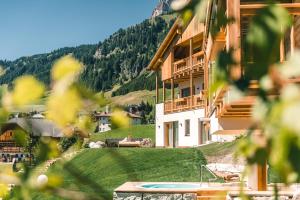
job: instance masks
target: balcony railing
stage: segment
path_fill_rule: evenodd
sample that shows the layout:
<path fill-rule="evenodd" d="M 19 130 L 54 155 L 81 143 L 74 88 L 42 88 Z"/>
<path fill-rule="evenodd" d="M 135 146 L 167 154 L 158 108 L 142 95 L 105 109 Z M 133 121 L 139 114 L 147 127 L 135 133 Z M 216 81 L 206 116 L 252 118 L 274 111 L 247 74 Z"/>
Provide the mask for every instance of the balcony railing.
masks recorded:
<path fill-rule="evenodd" d="M 190 65 L 189 62 L 189 58 L 186 58 L 182 59 L 178 61 L 174 62 L 174 74 L 176 73 L 180 73 L 184 71 L 189 69 Z"/>
<path fill-rule="evenodd" d="M 192 61 L 193 67 L 202 66 L 205 64 L 204 55 L 204 51 L 201 51 L 197 53 L 192 56 Z"/>
<path fill-rule="evenodd" d="M 164 109 L 165 113 L 179 112 L 189 110 L 195 109 L 199 108 L 204 107 L 205 103 L 204 96 L 204 92 L 200 93 L 200 94 L 182 98 L 174 99 L 173 101 L 171 100 L 165 102 L 164 105 Z"/>
<path fill-rule="evenodd" d="M 199 67 L 203 66 L 205 62 L 204 61 L 204 53 L 205 52 L 201 51 L 194 54 L 193 53 L 192 59 L 192 63 L 190 63 L 190 57 L 185 58 L 174 62 L 174 74 L 178 74 L 191 69 L 191 67 Z"/>

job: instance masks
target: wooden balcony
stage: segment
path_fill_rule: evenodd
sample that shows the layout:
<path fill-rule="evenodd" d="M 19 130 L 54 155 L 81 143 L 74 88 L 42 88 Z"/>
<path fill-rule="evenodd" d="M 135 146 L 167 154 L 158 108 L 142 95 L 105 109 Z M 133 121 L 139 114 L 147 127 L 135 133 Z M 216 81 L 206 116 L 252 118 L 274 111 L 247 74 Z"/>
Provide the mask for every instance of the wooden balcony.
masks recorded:
<path fill-rule="evenodd" d="M 216 111 L 217 116 L 220 117 L 224 117 L 222 118 L 229 117 L 248 118 L 252 116 L 252 108 L 254 104 L 255 100 L 255 96 L 247 96 L 245 97 L 244 97 L 239 100 L 227 103 L 223 101 L 222 103 L 218 104 Z"/>
<path fill-rule="evenodd" d="M 203 94 L 203 93 L 200 94 L 182 98 L 174 99 L 173 101 L 171 100 L 165 102 L 164 105 L 164 111 L 166 114 L 170 113 L 179 112 L 196 109 L 203 108 L 205 105 L 205 100 Z"/>
<path fill-rule="evenodd" d="M 192 55 L 192 64 L 190 57 L 185 58 L 174 62 L 174 71 L 173 73 L 176 77 L 176 75 L 183 74 L 192 70 L 198 71 L 202 70 L 205 64 L 204 55 L 204 54 L 203 50 Z"/>
<path fill-rule="evenodd" d="M 185 58 L 183 59 L 182 59 L 178 61 L 174 62 L 174 74 L 179 74 L 189 70 L 190 68 L 189 60 L 190 60 L 189 58 Z"/>
<path fill-rule="evenodd" d="M 252 16 L 256 14 L 258 10 L 259 10 L 265 7 L 267 5 L 265 4 L 258 3 L 256 4 L 246 4 L 240 5 L 240 8 L 241 16 Z M 288 10 L 291 15 L 300 15 L 300 3 L 281 3 L 277 4 Z"/>
<path fill-rule="evenodd" d="M 207 46 L 207 54 L 210 60 L 214 60 L 216 59 L 219 52 L 225 48 L 226 44 L 226 38 L 227 30 L 223 28 L 220 31 L 214 38 L 210 35 L 209 36 Z"/>
<path fill-rule="evenodd" d="M 232 95 L 230 90 L 227 89 L 229 88 L 221 88 L 223 89 L 219 90 L 215 97 L 213 101 L 213 104 L 211 104 L 212 108 L 216 108 L 216 116 L 220 118 L 231 118 L 235 117 L 242 118 L 247 118 L 251 117 L 252 113 L 252 108 L 254 104 L 256 96 L 255 95 L 242 97 L 241 99 L 235 100 L 230 100 L 231 98 L 230 96 Z M 258 86 L 256 81 L 252 81 L 254 82 L 250 84 L 249 89 L 256 90 Z M 213 109 L 210 110 L 213 111 Z"/>
<path fill-rule="evenodd" d="M 205 66 L 204 51 L 199 51 L 201 52 L 195 53 L 192 57 L 192 68 L 197 70 L 201 68 L 203 68 L 204 64 Z"/>

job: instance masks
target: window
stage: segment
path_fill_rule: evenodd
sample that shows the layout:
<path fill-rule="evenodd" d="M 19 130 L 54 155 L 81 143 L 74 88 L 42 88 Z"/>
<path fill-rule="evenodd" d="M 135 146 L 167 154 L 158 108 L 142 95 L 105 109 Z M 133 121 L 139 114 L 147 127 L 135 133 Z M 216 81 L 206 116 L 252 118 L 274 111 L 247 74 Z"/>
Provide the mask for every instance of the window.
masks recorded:
<path fill-rule="evenodd" d="M 181 94 L 183 94 L 181 96 L 182 98 L 190 96 L 190 88 L 185 88 L 181 90 Z"/>
<path fill-rule="evenodd" d="M 191 95 L 190 91 L 191 93 L 190 88 L 190 87 L 185 88 L 181 89 L 181 98 L 192 96 Z M 193 89 L 192 93 L 194 94 L 195 92 L 195 88 L 193 85 L 192 91 Z"/>
<path fill-rule="evenodd" d="M 190 120 L 185 120 L 185 136 L 190 136 Z"/>

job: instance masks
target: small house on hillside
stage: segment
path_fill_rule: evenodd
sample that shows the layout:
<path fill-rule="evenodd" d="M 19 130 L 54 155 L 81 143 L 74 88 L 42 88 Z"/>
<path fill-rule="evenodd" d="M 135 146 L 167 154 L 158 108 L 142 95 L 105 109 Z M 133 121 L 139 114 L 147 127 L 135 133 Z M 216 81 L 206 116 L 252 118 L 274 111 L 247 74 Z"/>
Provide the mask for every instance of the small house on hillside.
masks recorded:
<path fill-rule="evenodd" d="M 103 112 L 99 113 L 95 113 L 94 116 L 95 120 L 96 118 L 97 124 L 98 122 L 97 128 L 95 132 L 105 132 L 111 130 L 111 119 L 112 113 L 108 112 Z M 127 116 L 131 119 L 131 124 L 134 125 L 138 125 L 142 123 L 142 117 L 138 115 L 127 112 L 126 111 Z"/>
<path fill-rule="evenodd" d="M 59 139 L 64 136 L 61 130 L 52 122 L 41 117 L 41 114 L 39 117 L 33 118 L 13 118 L 9 120 L 5 123 L 1 125 L 0 134 L 0 152 L 3 153 L 19 153 L 24 151 L 24 149 L 15 142 L 15 136 L 14 138 L 15 131 L 19 130 L 23 131 L 32 137 L 49 137 Z"/>

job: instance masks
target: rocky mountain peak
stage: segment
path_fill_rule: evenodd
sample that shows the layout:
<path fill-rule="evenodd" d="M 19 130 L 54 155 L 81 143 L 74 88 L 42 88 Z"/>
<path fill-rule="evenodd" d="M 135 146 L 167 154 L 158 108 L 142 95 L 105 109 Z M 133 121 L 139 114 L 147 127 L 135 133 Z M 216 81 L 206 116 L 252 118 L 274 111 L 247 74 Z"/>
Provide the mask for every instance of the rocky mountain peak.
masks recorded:
<path fill-rule="evenodd" d="M 171 7 L 170 6 L 173 0 L 159 0 L 159 3 L 158 4 L 153 11 L 152 14 L 151 18 L 154 18 L 163 14 L 165 14 L 171 11 Z"/>

